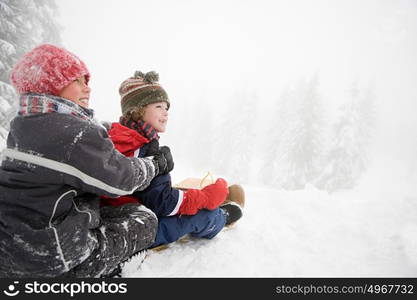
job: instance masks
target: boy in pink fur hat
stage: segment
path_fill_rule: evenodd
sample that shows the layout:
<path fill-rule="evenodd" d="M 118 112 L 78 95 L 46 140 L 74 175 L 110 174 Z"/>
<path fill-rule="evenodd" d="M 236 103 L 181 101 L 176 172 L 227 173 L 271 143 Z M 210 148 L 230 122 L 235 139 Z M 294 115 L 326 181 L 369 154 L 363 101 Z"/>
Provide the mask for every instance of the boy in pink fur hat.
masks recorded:
<path fill-rule="evenodd" d="M 157 219 L 154 213 L 139 203 L 130 203 L 116 207 L 100 207 L 99 195 L 115 197 L 146 189 L 155 175 L 169 173 L 173 166 L 172 157 L 169 151 L 155 153 L 153 157 L 125 157 L 115 149 L 104 128 L 94 120 L 92 110 L 88 108 L 90 92 L 88 84 L 90 74 L 86 66 L 77 56 L 62 48 L 51 45 L 41 45 L 23 56 L 13 69 L 11 76 L 12 83 L 20 95 L 18 115 L 11 121 L 7 143 L 0 169 L 0 277 L 92 277 L 109 276 L 122 262 L 154 243 L 157 227 Z"/>

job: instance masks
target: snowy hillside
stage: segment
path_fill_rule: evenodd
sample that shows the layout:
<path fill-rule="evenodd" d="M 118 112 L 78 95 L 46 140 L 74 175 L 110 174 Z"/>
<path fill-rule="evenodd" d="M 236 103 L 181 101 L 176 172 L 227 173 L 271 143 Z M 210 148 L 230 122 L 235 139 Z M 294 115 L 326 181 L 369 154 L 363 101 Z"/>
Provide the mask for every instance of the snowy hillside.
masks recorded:
<path fill-rule="evenodd" d="M 355 190 L 331 194 L 320 191 L 311 186 L 304 190 L 292 192 L 247 186 L 247 203 L 244 218 L 232 228 L 222 232 L 212 240 L 193 240 L 187 243 L 172 244 L 170 248 L 160 252 L 150 252 L 138 269 L 138 262 L 133 260 L 124 267 L 123 277 L 402 277 L 417 277 L 417 198 L 414 187 L 410 185 L 393 183 L 388 172 L 383 176 L 375 170 L 368 181 Z"/>
<path fill-rule="evenodd" d="M 136 258 L 126 264 L 122 273 L 122 277 L 417 277 L 417 197 L 416 186 L 412 184 L 417 174 L 411 174 L 405 169 L 380 164 L 373 167 L 361 184 L 354 190 L 329 194 L 311 186 L 299 191 L 288 191 L 252 186 L 245 186 L 247 199 L 244 216 L 235 226 L 222 232 L 212 240 L 192 240 L 186 243 L 174 243 L 166 250 L 159 252 L 149 251 L 144 262 L 140 265 Z M 179 163 L 173 173 L 174 182 L 187 174 Z"/>

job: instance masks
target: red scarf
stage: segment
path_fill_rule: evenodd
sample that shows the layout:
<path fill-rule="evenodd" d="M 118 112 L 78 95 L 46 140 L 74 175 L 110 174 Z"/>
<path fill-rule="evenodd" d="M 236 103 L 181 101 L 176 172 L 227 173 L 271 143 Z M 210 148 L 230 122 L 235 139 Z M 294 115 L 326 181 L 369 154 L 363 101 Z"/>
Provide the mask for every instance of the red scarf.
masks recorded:
<path fill-rule="evenodd" d="M 126 119 L 122 116 L 119 121 L 120 124 L 136 131 L 140 134 L 145 137 L 150 141 L 154 139 L 159 139 L 159 137 L 156 130 L 152 125 L 147 122 L 141 120 L 135 121 Z"/>

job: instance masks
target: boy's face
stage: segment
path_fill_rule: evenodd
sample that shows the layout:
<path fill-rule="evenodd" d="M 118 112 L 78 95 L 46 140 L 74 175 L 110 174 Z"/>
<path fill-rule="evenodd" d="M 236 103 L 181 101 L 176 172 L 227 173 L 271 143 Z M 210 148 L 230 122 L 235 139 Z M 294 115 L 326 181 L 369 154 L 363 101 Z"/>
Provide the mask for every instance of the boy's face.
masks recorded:
<path fill-rule="evenodd" d="M 89 98 L 91 89 L 89 88 L 84 75 L 75 80 L 67 86 L 60 92 L 59 96 L 63 98 L 67 99 L 83 107 L 88 108 L 89 104 Z"/>
<path fill-rule="evenodd" d="M 145 111 L 143 116 L 143 120 L 153 126 L 157 132 L 165 132 L 167 123 L 168 121 L 168 106 L 166 102 L 158 102 L 156 103 L 149 104 L 145 107 Z"/>

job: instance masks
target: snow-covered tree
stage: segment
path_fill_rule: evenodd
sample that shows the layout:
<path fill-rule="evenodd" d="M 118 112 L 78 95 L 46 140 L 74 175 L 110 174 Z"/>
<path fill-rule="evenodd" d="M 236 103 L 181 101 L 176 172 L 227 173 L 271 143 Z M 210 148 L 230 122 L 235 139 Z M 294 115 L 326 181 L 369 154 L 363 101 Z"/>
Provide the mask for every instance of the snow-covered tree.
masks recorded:
<path fill-rule="evenodd" d="M 283 101 L 280 115 L 282 119 L 277 144 L 276 160 L 273 166 L 275 177 L 275 183 L 286 189 L 300 189 L 304 188 L 305 184 L 313 182 L 319 171 L 322 160 L 323 148 L 323 140 L 322 135 L 324 128 L 324 124 L 322 102 L 318 89 L 319 84 L 318 75 L 316 75 L 308 81 L 300 81 L 293 91 L 286 92 L 285 97 Z"/>
<path fill-rule="evenodd" d="M 0 0 L 0 139 L 3 143 L 7 133 L 10 119 L 14 116 L 16 109 L 16 94 L 9 81 L 10 72 L 15 63 L 23 54 L 39 44 L 48 42 L 49 43 L 60 44 L 59 30 L 59 26 L 55 20 L 55 16 L 57 12 L 57 8 L 54 0 L 39 0 L 35 1 L 27 0 Z"/>
<path fill-rule="evenodd" d="M 201 172 L 201 176 L 203 176 L 205 172 L 210 171 L 211 166 L 213 166 L 212 159 L 213 161 L 213 148 L 217 146 L 213 142 L 213 138 L 216 134 L 213 128 L 213 114 L 209 114 L 206 112 L 210 111 L 211 102 L 203 95 L 198 98 L 199 99 L 198 110 L 195 105 L 189 105 L 190 111 L 191 121 L 185 129 L 184 131 L 189 131 L 188 133 L 189 137 L 184 146 L 186 147 L 186 152 L 190 152 L 193 153 L 192 158 L 192 162 L 194 167 Z"/>
<path fill-rule="evenodd" d="M 243 89 L 235 94 L 224 108 L 222 112 L 222 116 L 216 126 L 214 131 L 218 133 L 213 137 L 215 147 L 213 149 L 213 164 L 218 172 L 222 174 L 227 175 L 230 180 L 242 183 L 249 183 L 253 178 L 253 173 L 256 172 L 256 166 L 255 158 L 257 143 L 256 132 L 261 132 L 262 127 L 257 110 L 259 99 L 255 92 Z"/>
<path fill-rule="evenodd" d="M 280 159 L 283 148 L 283 138 L 288 128 L 288 126 L 294 118 L 294 110 L 292 107 L 294 98 L 293 94 L 294 90 L 287 86 L 282 92 L 275 102 L 269 105 L 268 108 L 270 116 L 268 120 L 266 128 L 263 129 L 262 140 L 262 159 L 263 157 L 262 167 L 259 173 L 261 179 L 264 184 L 275 186 L 280 186 L 282 183 L 281 179 L 282 175 L 280 171 L 282 169 Z"/>
<path fill-rule="evenodd" d="M 335 125 L 333 132 L 333 141 L 326 159 L 327 164 L 320 178 L 316 184 L 319 188 L 325 189 L 331 192 L 336 190 L 353 188 L 357 183 L 361 175 L 365 170 L 367 165 L 369 148 L 375 121 L 375 106 L 374 96 L 370 88 L 362 92 L 355 82 L 350 89 L 349 94 L 349 101 L 341 107 L 341 117 Z"/>

